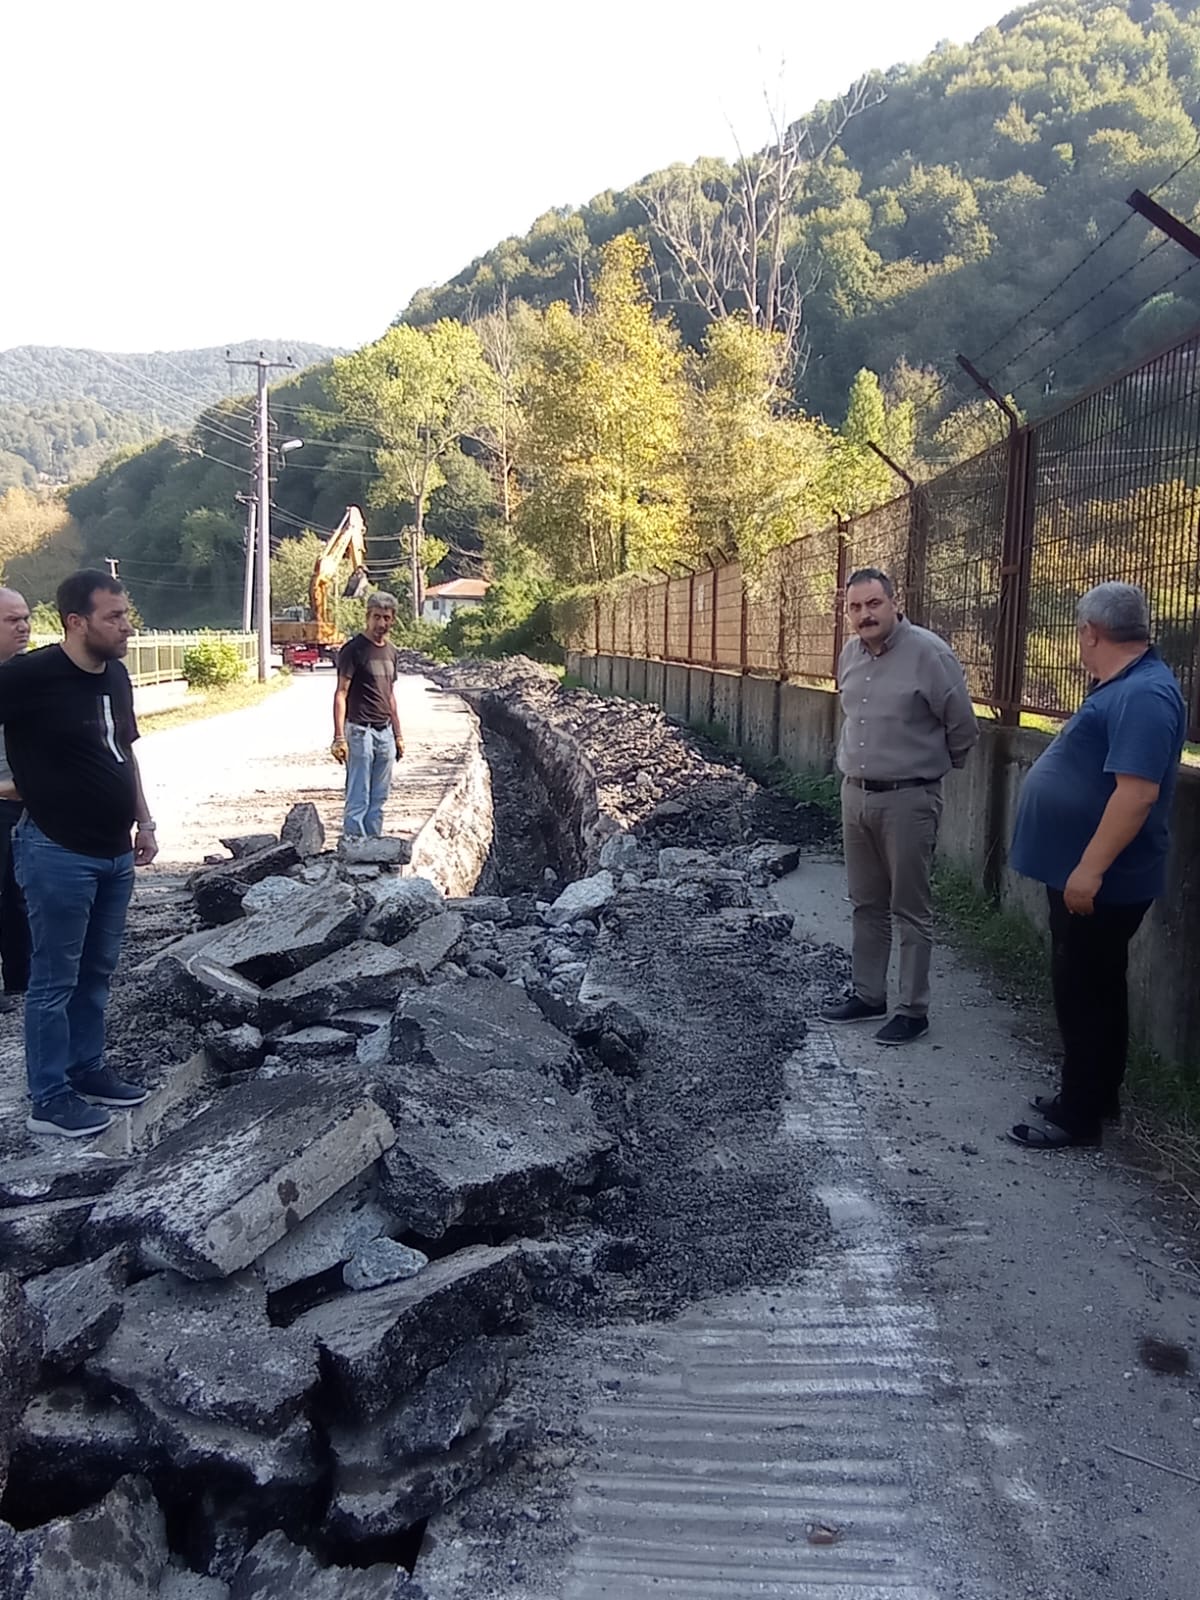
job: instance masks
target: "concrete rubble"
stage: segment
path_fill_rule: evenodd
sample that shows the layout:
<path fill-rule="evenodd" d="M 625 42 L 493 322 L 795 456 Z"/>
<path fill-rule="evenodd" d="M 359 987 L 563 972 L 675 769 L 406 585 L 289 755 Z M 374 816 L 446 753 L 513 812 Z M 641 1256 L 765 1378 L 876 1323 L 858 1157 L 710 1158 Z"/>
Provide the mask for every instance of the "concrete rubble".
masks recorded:
<path fill-rule="evenodd" d="M 140 1166 L 94 1207 L 88 1228 L 89 1244 L 96 1249 L 130 1243 L 146 1268 L 169 1266 L 194 1279 L 225 1276 L 250 1263 L 376 1159 L 395 1140 L 390 1121 L 369 1096 L 298 1073 L 284 1077 L 236 1085 L 188 1124 L 162 1141 Z"/>
<path fill-rule="evenodd" d="M 654 808 L 673 803 L 668 788 L 641 789 L 642 815 L 614 814 L 598 776 L 604 762 L 510 696 L 510 730 L 560 806 L 564 857 L 524 893 L 492 893 L 494 876 L 464 894 L 457 875 L 414 876 L 408 839 L 346 840 L 327 850 L 315 807 L 296 805 L 277 834 L 229 837 L 229 859 L 208 864 L 187 882 L 194 918 L 130 972 L 131 1004 L 180 1028 L 194 1055 L 167 1076 L 154 1119 L 122 1119 L 114 1154 L 29 1148 L 0 1164 L 0 1257 L 18 1276 L 0 1276 L 0 1494 L 10 1451 L 15 1475 L 0 1505 L 0 1594 L 48 1600 L 66 1552 L 88 1548 L 90 1594 L 196 1600 L 424 1600 L 394 1554 L 426 1519 L 527 1452 L 539 1435 L 539 1410 L 512 1376 L 542 1316 L 595 1316 L 647 1252 L 626 1228 L 635 1177 L 627 1137 L 652 1022 L 589 977 L 608 940 L 655 898 L 721 927 L 720 938 L 773 939 L 763 884 L 784 869 L 791 846 L 689 836 L 679 816 L 642 835 Z M 139 1588 L 114 1584 L 111 1552 L 125 1547 Z"/>

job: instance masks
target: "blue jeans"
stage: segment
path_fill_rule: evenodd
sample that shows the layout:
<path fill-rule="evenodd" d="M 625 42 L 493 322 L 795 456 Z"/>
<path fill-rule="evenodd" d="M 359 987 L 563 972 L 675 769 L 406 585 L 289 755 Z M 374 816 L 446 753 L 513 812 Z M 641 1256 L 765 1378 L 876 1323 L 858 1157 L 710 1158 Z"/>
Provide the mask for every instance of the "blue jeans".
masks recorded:
<path fill-rule="evenodd" d="M 31 1100 L 38 1107 L 70 1087 L 71 1078 L 94 1070 L 102 1064 L 105 1036 L 104 1019 L 111 978 L 117 965 L 135 876 L 132 850 L 113 859 L 84 856 L 53 843 L 25 816 L 13 832 L 14 870 L 26 901 L 32 944 L 30 978 L 25 1004 L 26 1065 Z"/>
<path fill-rule="evenodd" d="M 383 811 L 390 791 L 396 758 L 395 736 L 390 726 L 379 729 L 348 722 L 345 726 L 348 751 L 343 831 L 345 835 L 381 837 L 383 829 Z"/>

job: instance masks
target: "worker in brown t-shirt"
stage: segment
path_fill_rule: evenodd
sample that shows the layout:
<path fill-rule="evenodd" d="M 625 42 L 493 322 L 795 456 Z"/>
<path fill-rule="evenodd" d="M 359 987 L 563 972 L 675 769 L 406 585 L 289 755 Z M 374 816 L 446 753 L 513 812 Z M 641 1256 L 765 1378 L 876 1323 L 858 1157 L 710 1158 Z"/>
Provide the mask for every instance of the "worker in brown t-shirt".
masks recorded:
<path fill-rule="evenodd" d="M 388 639 L 398 611 L 396 598 L 386 593 L 374 593 L 367 600 L 365 629 L 349 641 L 339 653 L 337 686 L 334 699 L 334 737 L 330 753 L 346 766 L 346 793 L 343 824 L 343 836 L 380 837 L 383 831 L 383 811 L 389 794 L 396 760 L 405 753 L 395 693 L 398 652 Z"/>

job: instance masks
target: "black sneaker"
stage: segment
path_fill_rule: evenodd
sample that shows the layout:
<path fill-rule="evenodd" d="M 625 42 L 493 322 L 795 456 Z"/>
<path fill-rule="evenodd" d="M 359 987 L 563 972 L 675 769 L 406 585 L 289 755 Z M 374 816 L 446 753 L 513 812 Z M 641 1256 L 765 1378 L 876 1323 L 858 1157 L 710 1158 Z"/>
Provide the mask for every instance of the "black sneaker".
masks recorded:
<path fill-rule="evenodd" d="M 819 1013 L 820 1019 L 830 1023 L 844 1024 L 864 1022 L 878 1019 L 887 1015 L 886 1005 L 872 1006 L 855 995 L 845 1001 L 823 1007 Z"/>
<path fill-rule="evenodd" d="M 74 1093 L 91 1106 L 103 1106 L 127 1109 L 140 1105 L 148 1099 L 150 1091 L 121 1078 L 109 1068 L 101 1067 L 86 1074 L 81 1074 L 72 1078 L 71 1083 Z"/>
<path fill-rule="evenodd" d="M 111 1112 L 88 1104 L 77 1094 L 67 1089 L 40 1105 L 35 1105 L 26 1120 L 28 1130 L 35 1133 L 55 1135 L 71 1138 L 87 1137 L 105 1131 L 112 1122 Z"/>
<path fill-rule="evenodd" d="M 874 1036 L 877 1043 L 889 1046 L 899 1046 L 909 1044 L 927 1033 L 929 1028 L 928 1018 L 896 1014 Z"/>

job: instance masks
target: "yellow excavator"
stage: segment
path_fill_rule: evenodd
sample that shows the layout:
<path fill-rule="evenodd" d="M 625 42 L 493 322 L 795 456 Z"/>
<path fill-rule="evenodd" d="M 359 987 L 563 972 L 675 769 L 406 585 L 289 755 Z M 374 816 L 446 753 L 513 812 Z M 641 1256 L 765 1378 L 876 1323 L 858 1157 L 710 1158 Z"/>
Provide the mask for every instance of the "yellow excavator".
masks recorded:
<path fill-rule="evenodd" d="M 317 557 L 310 581 L 308 607 L 288 607 L 271 625 L 272 645 L 280 650 L 286 666 L 313 669 L 320 658 L 335 659 L 337 651 L 345 641 L 340 637 L 331 602 L 339 568 L 345 558 L 349 559 L 353 571 L 342 592 L 344 598 L 361 599 L 368 593 L 369 581 L 366 563 L 366 527 L 360 508 L 351 505 Z"/>

